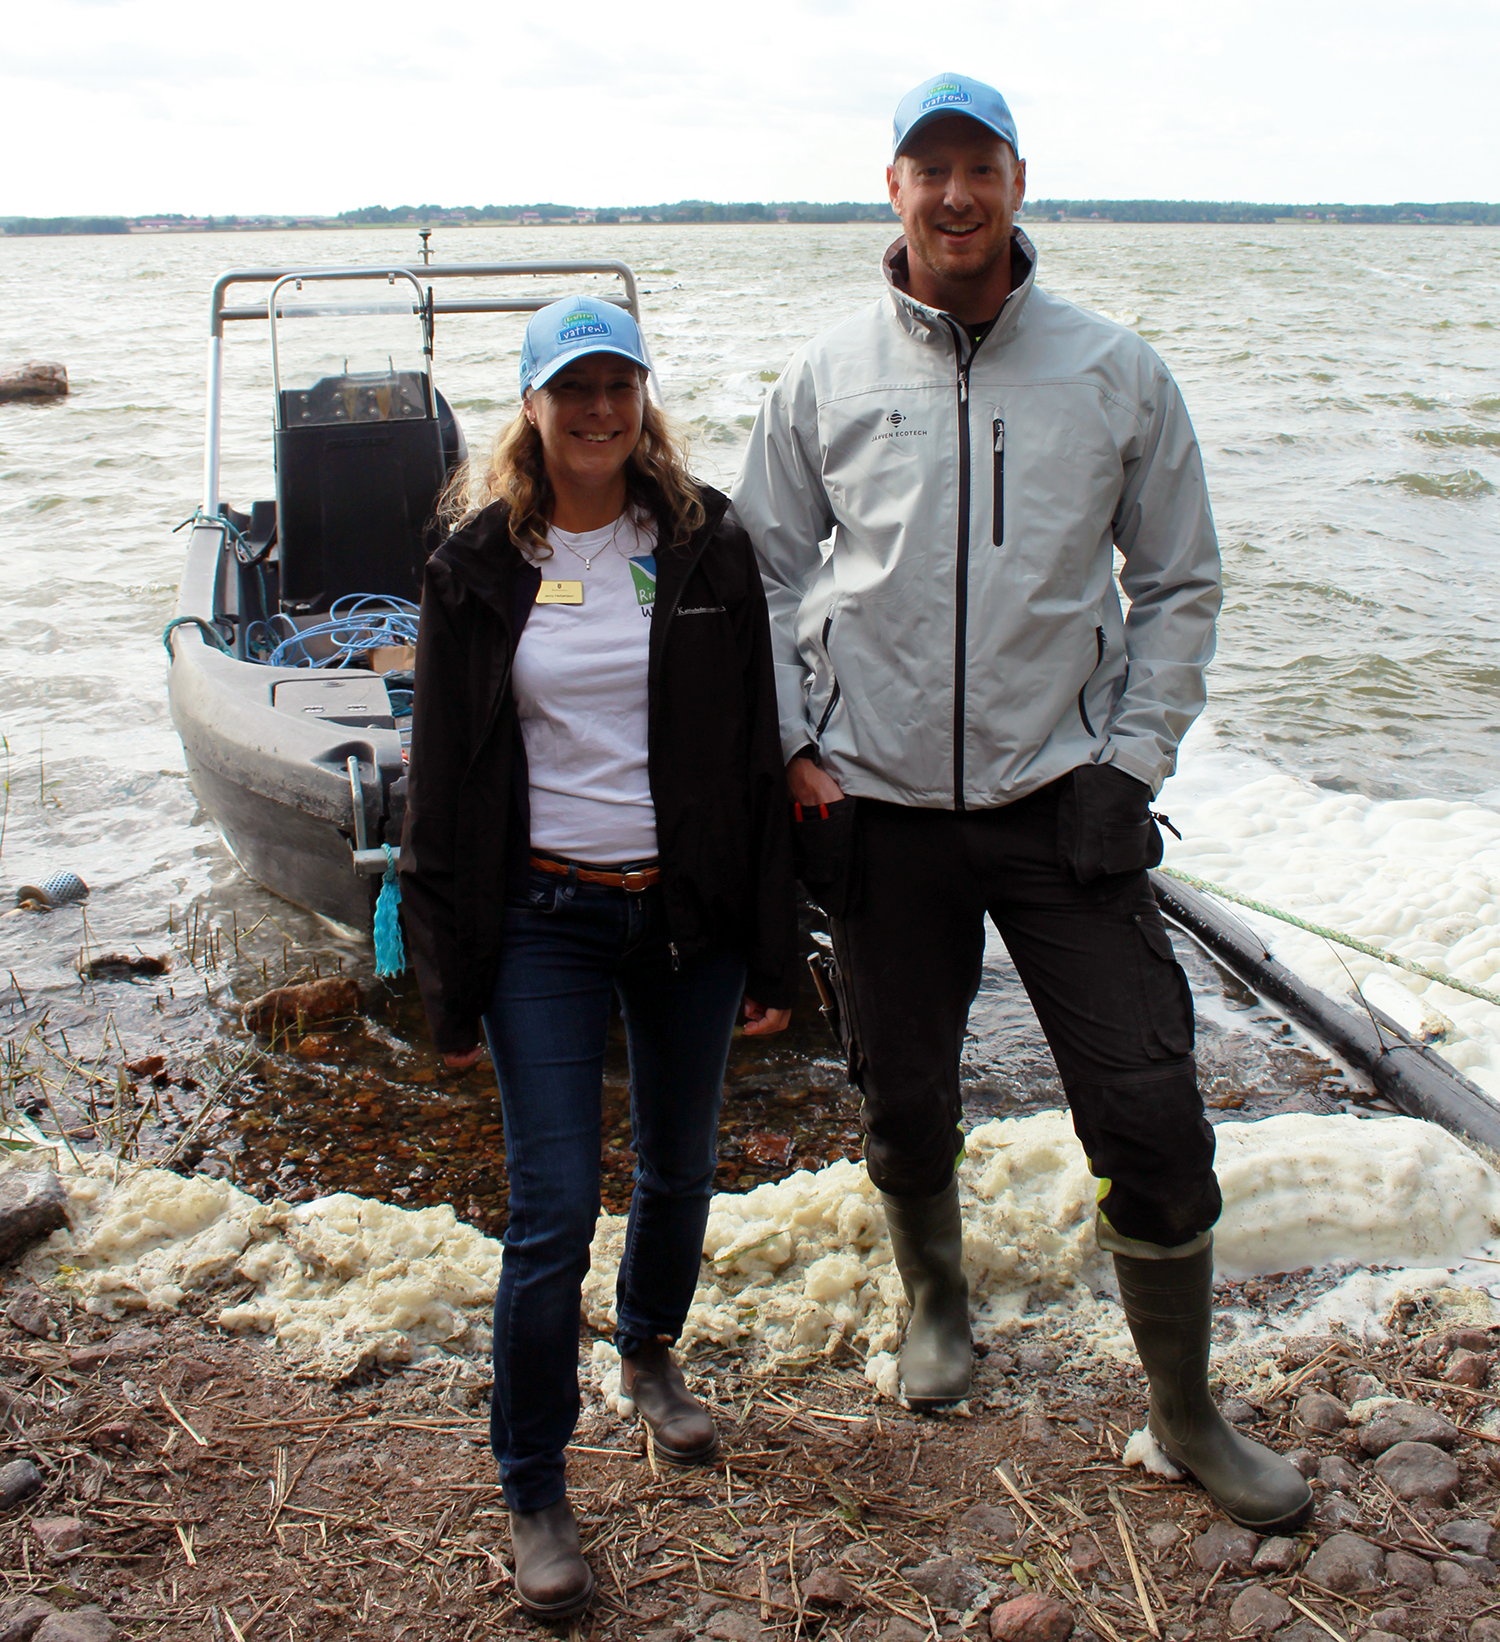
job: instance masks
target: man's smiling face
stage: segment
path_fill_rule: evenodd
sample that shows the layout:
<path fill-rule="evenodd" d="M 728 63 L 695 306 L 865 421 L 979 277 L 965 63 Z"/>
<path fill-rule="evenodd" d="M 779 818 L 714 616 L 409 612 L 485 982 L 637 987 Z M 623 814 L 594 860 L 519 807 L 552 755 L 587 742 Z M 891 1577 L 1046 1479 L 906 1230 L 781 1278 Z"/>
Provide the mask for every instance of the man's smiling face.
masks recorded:
<path fill-rule="evenodd" d="M 1008 249 L 1014 220 L 1025 193 L 1025 163 L 1016 159 L 1007 143 L 977 121 L 960 115 L 935 120 L 920 129 L 887 173 L 891 203 L 902 221 L 911 257 L 922 264 L 939 287 L 967 288 L 970 293 L 995 278 L 1004 260 L 1004 280 L 1008 288 Z M 928 283 L 912 268 L 914 285 Z M 968 305 L 942 301 L 938 305 L 947 308 Z"/>

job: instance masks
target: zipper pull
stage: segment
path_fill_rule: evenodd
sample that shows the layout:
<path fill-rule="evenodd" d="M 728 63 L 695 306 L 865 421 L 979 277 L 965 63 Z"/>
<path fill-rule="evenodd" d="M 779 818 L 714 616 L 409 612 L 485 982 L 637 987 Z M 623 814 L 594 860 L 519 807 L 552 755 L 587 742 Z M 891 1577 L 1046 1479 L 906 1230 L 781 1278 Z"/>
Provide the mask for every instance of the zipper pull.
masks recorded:
<path fill-rule="evenodd" d="M 965 368 L 960 371 L 959 384 L 959 393 L 960 403 L 966 404 L 968 400 L 968 372 Z"/>
<path fill-rule="evenodd" d="M 1003 456 L 1005 443 L 1005 426 L 1003 420 L 996 418 L 993 423 L 994 439 L 994 453 L 998 456 Z"/>
<path fill-rule="evenodd" d="M 674 973 L 680 971 L 680 960 L 678 950 L 674 942 L 668 942 L 668 949 L 671 961 L 671 967 Z"/>

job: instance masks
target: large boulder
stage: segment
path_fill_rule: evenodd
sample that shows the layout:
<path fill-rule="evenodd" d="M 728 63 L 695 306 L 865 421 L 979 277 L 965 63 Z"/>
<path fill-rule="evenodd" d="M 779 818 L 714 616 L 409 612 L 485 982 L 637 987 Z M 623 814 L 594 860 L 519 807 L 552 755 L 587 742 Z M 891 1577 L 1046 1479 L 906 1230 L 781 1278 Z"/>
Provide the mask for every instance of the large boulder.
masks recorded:
<path fill-rule="evenodd" d="M 66 368 L 61 363 L 46 361 L 32 361 L 0 372 L 0 402 L 52 399 L 66 396 L 69 390 Z"/>

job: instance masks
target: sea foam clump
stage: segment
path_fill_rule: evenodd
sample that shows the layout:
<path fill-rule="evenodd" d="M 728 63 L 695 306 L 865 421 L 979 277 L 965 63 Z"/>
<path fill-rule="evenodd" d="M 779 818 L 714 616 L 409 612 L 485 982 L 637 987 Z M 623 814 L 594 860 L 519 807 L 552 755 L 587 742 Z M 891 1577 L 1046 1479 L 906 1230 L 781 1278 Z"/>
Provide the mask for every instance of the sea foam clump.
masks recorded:
<path fill-rule="evenodd" d="M 1483 804 L 1425 799 L 1383 801 L 1323 789 L 1265 765 L 1239 763 L 1227 782 L 1222 760 L 1203 744 L 1213 731 L 1194 728 L 1182 775 L 1173 778 L 1161 796 L 1185 838 L 1166 838 L 1166 866 L 1219 885 L 1431 968 L 1500 993 L 1500 812 Z M 1232 903 L 1228 911 L 1251 926 L 1279 961 L 1330 996 L 1360 1008 L 1349 996 L 1356 981 L 1369 1000 L 1414 1036 L 1438 1045 L 1442 1056 L 1491 1095 L 1500 1098 L 1500 1008 Z"/>
<path fill-rule="evenodd" d="M 28 1254 L 23 1267 L 36 1281 L 65 1283 L 101 1315 L 172 1309 L 196 1296 L 223 1329 L 271 1334 L 293 1355 L 328 1373 L 486 1347 L 501 1245 L 458 1221 L 448 1206 L 409 1210 L 340 1193 L 305 1205 L 261 1204 L 226 1182 L 51 1152 L 28 1154 L 58 1168 L 68 1192 L 70 1224 Z M 1215 1236 L 1219 1270 L 1237 1276 L 1339 1264 L 1397 1267 L 1379 1277 L 1359 1269 L 1302 1316 L 1281 1320 L 1282 1329 L 1380 1318 L 1403 1279 L 1431 1288 L 1450 1284 L 1448 1267 L 1500 1234 L 1500 1176 L 1447 1132 L 1414 1119 L 1292 1114 L 1217 1127 L 1224 1212 Z M 849 1345 L 879 1389 L 892 1392 L 904 1305 L 878 1195 L 861 1164 L 839 1162 L 737 1195 L 715 1196 L 706 1233 L 704 1271 L 685 1329 L 685 1341 L 734 1347 L 758 1364 L 805 1357 Z M 1065 1111 L 988 1122 L 969 1134 L 959 1176 L 976 1332 L 992 1338 L 1038 1322 L 1069 1332 L 1092 1351 L 1128 1352 L 1110 1267 L 1093 1237 L 1095 1184 Z M 609 1330 L 625 1219 L 600 1218 L 583 1299 L 588 1321 Z M 610 1370 L 606 1346 L 595 1368 Z"/>

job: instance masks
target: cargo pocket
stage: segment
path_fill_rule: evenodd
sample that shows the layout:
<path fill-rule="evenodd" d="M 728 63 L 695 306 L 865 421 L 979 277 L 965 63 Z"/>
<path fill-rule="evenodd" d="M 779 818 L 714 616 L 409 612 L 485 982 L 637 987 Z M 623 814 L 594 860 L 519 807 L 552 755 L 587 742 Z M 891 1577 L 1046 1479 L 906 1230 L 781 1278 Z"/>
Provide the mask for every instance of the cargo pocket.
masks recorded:
<path fill-rule="evenodd" d="M 1149 1026 L 1146 1049 L 1152 1059 L 1179 1058 L 1192 1054 L 1195 1041 L 1194 1006 L 1189 982 L 1177 958 L 1159 911 L 1154 906 L 1148 911 L 1135 914 L 1133 921 L 1141 933 L 1147 952 L 1142 956 L 1140 973 L 1145 1005 L 1144 1018 Z"/>
<path fill-rule="evenodd" d="M 845 917 L 850 909 L 854 862 L 854 823 L 857 800 L 847 796 L 830 804 L 793 806 L 793 856 L 795 873 L 809 900 L 831 917 Z"/>

